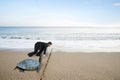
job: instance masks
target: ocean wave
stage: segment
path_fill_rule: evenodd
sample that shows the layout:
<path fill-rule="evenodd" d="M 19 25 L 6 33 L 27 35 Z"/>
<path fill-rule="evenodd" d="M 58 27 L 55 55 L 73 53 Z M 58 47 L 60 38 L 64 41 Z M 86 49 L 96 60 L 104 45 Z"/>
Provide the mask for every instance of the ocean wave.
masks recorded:
<path fill-rule="evenodd" d="M 22 37 L 16 36 L 18 37 L 14 36 L 1 36 L 0 38 L 3 39 L 20 39 L 33 40 L 42 40 L 40 39 L 47 40 L 120 40 L 120 36 L 113 35 L 115 36 L 110 35 L 106 36 L 107 35 L 103 35 L 91 36 L 87 36 L 83 35 L 85 36 L 79 36 L 81 35 L 78 36 L 74 35 L 76 36 L 73 35 L 71 36 L 59 36 L 55 37 L 57 36 L 51 37 L 44 37 L 44 36 L 40 38 L 41 37 Z"/>
<path fill-rule="evenodd" d="M 49 40 L 50 41 L 54 44 L 52 46 L 54 49 L 54 51 L 64 51 L 73 52 L 71 51 L 75 52 L 73 51 L 77 52 L 75 51 L 86 52 L 119 52 L 120 50 L 120 40 L 114 40 L 116 41 L 111 40 L 105 41 L 107 40 L 99 40 L 101 41 L 96 40 L 92 41 L 94 40 L 90 40 L 84 41 L 86 40 L 79 41 L 75 41 L 65 40 L 67 41 L 63 40 L 65 41 L 61 40 Z M 0 49 L 28 49 L 32 50 L 34 49 L 34 45 L 38 40 L 26 40 L 20 39 L 22 40 L 10 39 L 4 39 L 0 40 L 0 45 L 1 43 Z M 40 40 L 41 41 L 48 42 L 48 40 Z"/>
<path fill-rule="evenodd" d="M 3 39 L 22 39 L 31 40 L 35 39 L 33 40 L 40 40 L 40 38 L 36 38 L 28 37 L 22 37 L 10 36 L 12 37 L 8 36 L 1 36 L 0 38 Z"/>

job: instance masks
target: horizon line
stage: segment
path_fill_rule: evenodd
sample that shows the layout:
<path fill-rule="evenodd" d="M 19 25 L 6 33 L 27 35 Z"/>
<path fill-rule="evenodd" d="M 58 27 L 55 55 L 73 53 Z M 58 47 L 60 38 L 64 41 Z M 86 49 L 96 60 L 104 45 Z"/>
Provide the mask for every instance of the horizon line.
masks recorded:
<path fill-rule="evenodd" d="M 120 25 L 119 27 L 117 26 L 0 26 L 0 28 L 120 28 Z"/>

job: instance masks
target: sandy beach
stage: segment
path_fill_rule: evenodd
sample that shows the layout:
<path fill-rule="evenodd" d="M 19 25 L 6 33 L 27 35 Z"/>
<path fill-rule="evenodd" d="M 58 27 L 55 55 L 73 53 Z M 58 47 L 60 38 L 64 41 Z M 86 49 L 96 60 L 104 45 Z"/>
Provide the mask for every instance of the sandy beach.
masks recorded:
<path fill-rule="evenodd" d="M 120 80 L 120 53 L 102 53 L 104 52 L 100 53 L 84 53 L 80 52 L 76 53 L 72 53 L 56 52 L 58 53 L 53 53 L 51 57 L 50 61 L 48 65 L 44 76 L 44 80 Z"/>
<path fill-rule="evenodd" d="M 50 58 L 50 60 L 45 71 L 45 73 L 43 79 L 44 80 L 120 80 L 120 53 L 113 53 L 115 52 L 107 53 L 102 52 L 100 53 L 90 53 L 76 52 L 72 53 L 64 52 L 53 52 Z M 0 50 L 0 80 L 40 80 L 40 73 L 38 73 L 35 71 L 31 71 L 19 72 L 19 70 L 14 70 L 15 67 L 18 62 L 27 58 L 29 58 L 27 55 L 28 51 L 16 51 L 4 50 Z M 32 59 L 38 59 L 38 57 L 32 57 Z"/>
<path fill-rule="evenodd" d="M 30 70 L 29 72 L 27 71 L 23 73 L 24 72 L 19 72 L 18 70 L 14 70 L 15 67 L 18 62 L 23 60 L 27 58 L 28 58 L 26 54 L 24 54 L 28 52 L 23 52 L 9 51 L 0 51 L 0 57 L 1 55 L 0 60 L 0 80 L 27 80 L 25 79 L 30 80 L 34 80 L 35 79 L 39 80 L 39 74 L 34 71 L 31 72 Z"/>

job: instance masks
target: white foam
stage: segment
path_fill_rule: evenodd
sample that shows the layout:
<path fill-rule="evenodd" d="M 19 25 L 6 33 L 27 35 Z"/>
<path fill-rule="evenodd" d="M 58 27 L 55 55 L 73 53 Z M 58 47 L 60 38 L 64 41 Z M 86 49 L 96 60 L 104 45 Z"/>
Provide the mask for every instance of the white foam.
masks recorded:
<path fill-rule="evenodd" d="M 51 47 L 53 47 L 55 51 L 65 51 L 76 52 L 80 51 L 81 52 L 119 52 L 120 50 L 120 40 L 81 40 L 77 41 L 79 40 L 74 41 L 60 40 L 48 40 L 53 42 L 53 46 Z M 33 40 L 19 39 L 0 39 L 0 48 L 15 49 L 27 49 L 32 48 L 33 50 L 34 46 L 34 45 L 38 40 Z M 40 41 L 49 42 L 46 40 L 39 40 Z"/>
<path fill-rule="evenodd" d="M 68 51 L 72 51 L 72 52 L 76 51 L 85 52 L 119 52 L 120 50 L 120 41 L 118 40 L 83 40 L 79 41 L 55 41 L 54 45 L 55 43 L 54 47 L 55 45 L 56 50 Z"/>

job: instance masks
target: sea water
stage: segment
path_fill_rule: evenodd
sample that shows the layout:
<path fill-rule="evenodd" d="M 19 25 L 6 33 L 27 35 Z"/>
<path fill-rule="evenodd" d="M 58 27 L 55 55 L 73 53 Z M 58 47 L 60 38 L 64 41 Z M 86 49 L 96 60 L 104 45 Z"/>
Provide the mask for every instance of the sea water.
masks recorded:
<path fill-rule="evenodd" d="M 85 52 L 119 52 L 120 50 L 120 28 L 116 27 L 73 27 L 52 27 L 53 26 L 45 27 L 27 27 L 23 26 L 19 27 L 18 26 L 14 27 L 7 27 L 1 26 L 0 29 L 0 49 L 32 49 L 34 48 L 34 44 L 38 41 L 47 42 L 51 41 L 53 44 L 53 49 L 57 51 L 63 51 L 78 52 L 76 51 Z"/>

